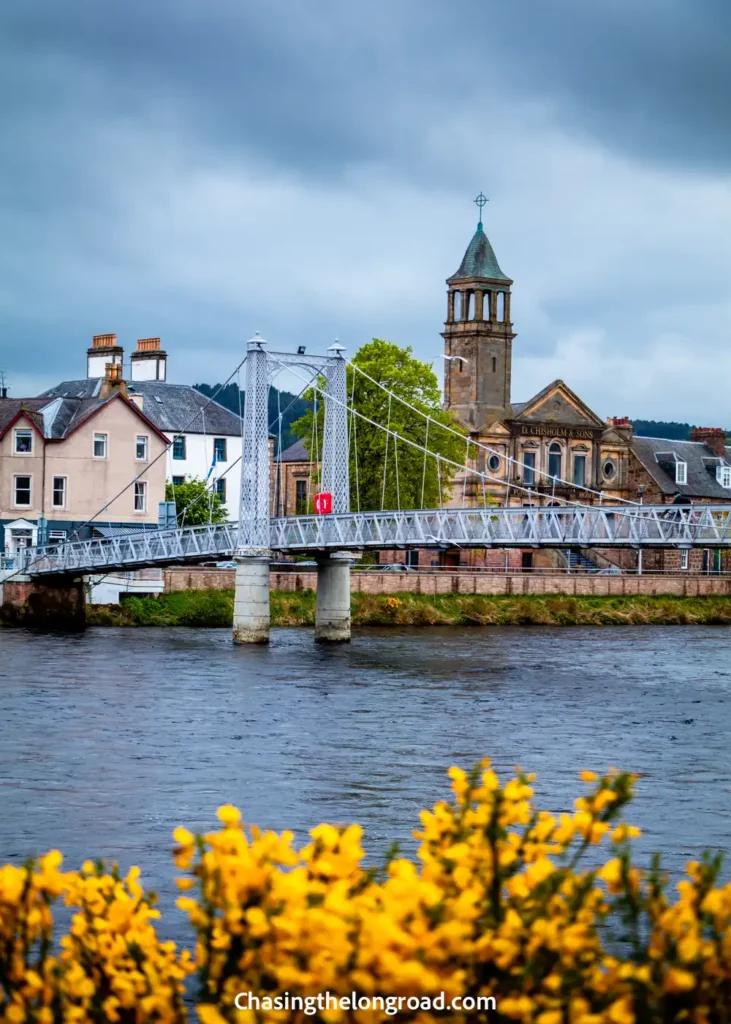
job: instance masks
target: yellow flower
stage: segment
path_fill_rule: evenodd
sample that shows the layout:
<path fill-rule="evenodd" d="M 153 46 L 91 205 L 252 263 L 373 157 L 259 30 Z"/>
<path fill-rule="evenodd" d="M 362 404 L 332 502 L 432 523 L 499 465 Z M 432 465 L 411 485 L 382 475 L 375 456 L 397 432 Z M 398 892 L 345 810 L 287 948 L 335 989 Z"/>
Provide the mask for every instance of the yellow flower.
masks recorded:
<path fill-rule="evenodd" d="M 598 776 L 594 771 L 588 770 L 583 770 L 580 774 L 580 778 L 583 782 L 588 783 L 593 783 L 597 781 Z"/>
<path fill-rule="evenodd" d="M 682 968 L 670 967 L 666 974 L 664 980 L 663 988 L 665 992 L 676 994 L 686 992 L 694 988 L 696 984 L 696 980 L 693 974 Z"/>
<path fill-rule="evenodd" d="M 237 808 L 229 804 L 225 804 L 218 808 L 217 812 L 217 816 L 224 826 L 228 828 L 234 828 L 239 825 L 241 818 L 241 813 Z"/>

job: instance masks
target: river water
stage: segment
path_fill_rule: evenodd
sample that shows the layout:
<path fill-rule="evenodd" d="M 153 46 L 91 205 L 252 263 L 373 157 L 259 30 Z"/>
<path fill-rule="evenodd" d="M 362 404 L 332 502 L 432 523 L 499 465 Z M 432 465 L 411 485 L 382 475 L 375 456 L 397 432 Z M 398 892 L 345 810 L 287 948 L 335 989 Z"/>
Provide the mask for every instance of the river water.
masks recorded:
<path fill-rule="evenodd" d="M 640 855 L 659 848 L 673 873 L 704 848 L 731 848 L 731 630 L 711 627 L 628 627 L 595 629 L 533 628 L 362 630 L 350 646 L 315 646 L 311 630 L 275 629 L 269 648 L 233 648 L 228 630 L 93 629 L 76 636 L 39 635 L 6 629 L 0 632 L 0 864 L 56 847 L 64 851 L 68 868 L 97 855 L 141 866 L 145 883 L 161 892 L 164 908 L 173 902 L 170 832 L 179 823 L 197 831 L 213 826 L 217 806 L 228 801 L 242 808 L 246 820 L 272 829 L 293 828 L 299 841 L 319 821 L 363 823 L 368 852 L 377 860 L 395 839 L 410 853 L 419 809 L 446 794 L 445 768 L 454 763 L 469 767 L 485 753 L 505 772 L 517 764 L 536 772 L 539 804 L 555 812 L 569 809 L 580 790 L 579 769 L 615 766 L 643 773 L 629 819 L 644 828 Z"/>

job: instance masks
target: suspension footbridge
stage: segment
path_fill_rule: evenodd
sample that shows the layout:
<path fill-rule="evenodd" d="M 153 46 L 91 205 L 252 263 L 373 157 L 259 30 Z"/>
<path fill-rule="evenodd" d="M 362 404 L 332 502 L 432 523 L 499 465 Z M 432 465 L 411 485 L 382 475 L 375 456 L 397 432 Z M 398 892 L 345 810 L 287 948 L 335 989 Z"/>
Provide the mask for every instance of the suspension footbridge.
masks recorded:
<path fill-rule="evenodd" d="M 343 347 L 335 343 L 324 356 L 271 352 L 258 336 L 247 344 L 240 512 L 238 522 L 146 531 L 125 536 L 80 540 L 28 549 L 20 571 L 46 589 L 75 576 L 197 562 L 212 558 L 234 558 L 237 563 L 233 638 L 239 642 L 266 642 L 269 634 L 269 562 L 272 552 L 314 555 L 318 562 L 316 637 L 325 641 L 350 638 L 350 563 L 357 553 L 371 549 L 450 548 L 681 548 L 731 548 L 731 505 L 675 506 L 640 505 L 627 501 L 603 505 L 602 495 L 584 486 L 591 503 L 570 502 L 560 498 L 548 505 L 535 504 L 536 492 L 515 484 L 528 498 L 527 506 L 495 507 L 487 502 L 485 485 L 490 476 L 469 453 L 489 448 L 459 434 L 466 446 L 463 466 L 428 449 L 430 415 L 389 391 L 389 401 L 401 402 L 426 419 L 425 444 L 403 436 L 386 425 L 367 418 L 347 398 L 347 368 L 360 369 L 345 359 Z M 438 475 L 441 467 L 474 476 L 482 487 L 483 507 L 351 511 L 349 418 L 364 420 L 369 429 L 386 431 L 387 441 L 393 441 L 398 486 L 398 444 L 407 445 L 423 453 L 425 479 L 427 459 L 434 459 Z M 268 387 L 282 369 L 295 374 L 324 399 L 321 487 L 332 501 L 329 515 L 271 516 Z M 371 377 L 372 384 L 387 389 Z"/>

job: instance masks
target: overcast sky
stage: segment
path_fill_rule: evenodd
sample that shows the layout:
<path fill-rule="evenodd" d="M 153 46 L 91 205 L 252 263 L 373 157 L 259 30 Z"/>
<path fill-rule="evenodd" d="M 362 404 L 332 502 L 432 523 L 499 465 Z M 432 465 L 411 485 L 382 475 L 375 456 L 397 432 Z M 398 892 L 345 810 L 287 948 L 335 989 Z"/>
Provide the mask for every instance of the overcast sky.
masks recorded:
<path fill-rule="evenodd" d="M 559 376 L 600 414 L 673 419 L 731 427 L 731 134 L 727 122 L 731 93 L 731 4 L 726 0 L 464 0 L 458 5 L 438 0 L 145 0 L 5 0 L 0 17 L 4 142 L 1 173 L 0 361 L 16 397 L 83 374 L 92 333 L 116 332 L 128 353 L 138 337 L 160 335 L 169 354 L 171 381 L 216 381 L 228 375 L 257 329 L 278 349 L 302 344 L 321 352 L 337 335 L 351 352 L 374 335 L 394 340 L 439 366 L 446 277 L 455 272 L 478 219 L 471 199 L 482 189 L 490 198 L 484 222 L 503 270 L 515 280 L 513 400 L 523 400 Z"/>

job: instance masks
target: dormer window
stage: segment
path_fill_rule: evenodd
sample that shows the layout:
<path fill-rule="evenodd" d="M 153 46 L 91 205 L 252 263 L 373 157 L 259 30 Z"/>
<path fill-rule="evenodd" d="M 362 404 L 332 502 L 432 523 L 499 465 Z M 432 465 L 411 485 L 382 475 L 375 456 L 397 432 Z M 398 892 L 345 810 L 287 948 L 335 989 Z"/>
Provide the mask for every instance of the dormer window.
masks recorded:
<path fill-rule="evenodd" d="M 687 463 L 683 461 L 677 460 L 675 467 L 675 480 L 676 484 L 683 485 L 687 484 Z"/>
<path fill-rule="evenodd" d="M 718 465 L 716 471 L 716 478 L 718 483 L 724 488 L 731 489 L 731 466 L 725 465 Z"/>

